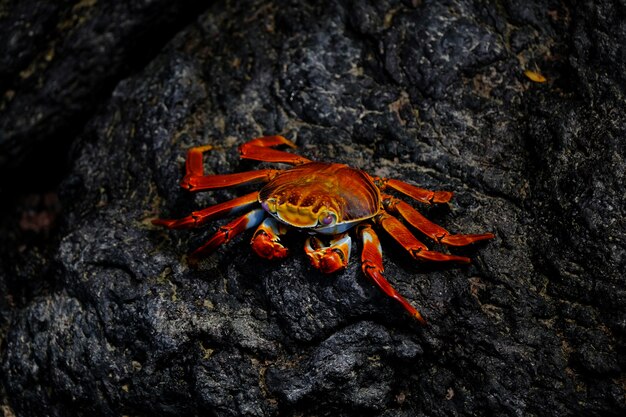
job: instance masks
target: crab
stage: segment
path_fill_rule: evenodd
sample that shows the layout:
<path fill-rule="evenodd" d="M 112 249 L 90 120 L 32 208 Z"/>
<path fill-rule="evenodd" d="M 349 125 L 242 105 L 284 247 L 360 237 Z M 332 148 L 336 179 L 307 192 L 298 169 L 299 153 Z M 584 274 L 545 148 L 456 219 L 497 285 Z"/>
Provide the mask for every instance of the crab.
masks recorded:
<path fill-rule="evenodd" d="M 213 148 L 210 144 L 189 149 L 186 160 L 186 174 L 180 184 L 184 188 L 193 192 L 259 183 L 264 184 L 260 190 L 193 212 L 189 216 L 178 219 L 154 219 L 153 224 L 172 229 L 197 228 L 216 218 L 233 215 L 240 215 L 232 221 L 220 227 L 209 240 L 190 255 L 192 259 L 207 255 L 247 229 L 256 228 L 252 236 L 251 247 L 258 256 L 268 259 L 281 259 L 287 256 L 288 250 L 281 242 L 281 237 L 293 228 L 307 233 L 304 250 L 312 265 L 324 273 L 331 274 L 346 268 L 350 256 L 352 239 L 349 232 L 354 228 L 361 243 L 361 269 L 385 294 L 394 299 L 413 317 L 422 324 L 427 323 L 418 310 L 393 288 L 384 276 L 382 248 L 374 226 L 385 231 L 415 260 L 441 262 L 470 263 L 470 258 L 431 250 L 414 236 L 406 223 L 437 243 L 449 246 L 465 246 L 476 242 L 495 238 L 493 233 L 471 234 L 453 234 L 430 221 L 408 203 L 387 193 L 390 189 L 426 205 L 448 203 L 454 194 L 448 191 L 430 191 L 396 179 L 372 176 L 361 170 L 344 164 L 312 161 L 302 156 L 274 148 L 284 145 L 296 149 L 294 143 L 282 136 L 265 136 L 248 141 L 239 147 L 240 157 L 244 159 L 293 165 L 287 169 L 265 169 L 222 175 L 204 175 L 203 154 Z"/>

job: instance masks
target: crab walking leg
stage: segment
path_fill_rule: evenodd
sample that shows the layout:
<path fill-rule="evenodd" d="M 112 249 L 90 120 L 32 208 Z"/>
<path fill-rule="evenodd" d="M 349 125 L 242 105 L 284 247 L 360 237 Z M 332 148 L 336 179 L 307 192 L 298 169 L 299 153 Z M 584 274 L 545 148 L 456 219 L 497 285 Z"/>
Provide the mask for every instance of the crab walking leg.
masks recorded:
<path fill-rule="evenodd" d="M 268 216 L 256 230 L 251 241 L 252 248 L 258 256 L 267 259 L 280 259 L 286 257 L 288 253 L 288 249 L 284 247 L 280 241 L 280 236 L 285 234 L 287 231 L 287 226 L 272 218 Z"/>
<path fill-rule="evenodd" d="M 449 191 L 433 191 L 421 188 L 415 186 L 399 180 L 379 177 L 372 177 L 372 179 L 382 192 L 389 187 L 425 204 L 440 203 L 446 203 L 450 201 L 453 195 L 453 193 Z"/>
<path fill-rule="evenodd" d="M 261 170 L 249 171 L 240 173 L 219 175 L 193 176 L 185 176 L 179 185 L 184 188 L 190 191 L 199 191 L 226 188 L 234 186 L 252 184 L 262 182 L 270 182 L 281 170 L 269 169 L 263 169 Z"/>
<path fill-rule="evenodd" d="M 398 214 L 410 224 L 435 241 L 451 246 L 464 246 L 478 241 L 490 239 L 495 237 L 494 233 L 474 234 L 450 234 L 447 230 L 432 222 L 407 203 L 391 196 L 383 196 L 386 209 L 391 213 Z"/>
<path fill-rule="evenodd" d="M 320 239 L 314 236 L 307 237 L 305 244 L 305 252 L 313 266 L 325 273 L 330 274 L 346 268 L 348 262 L 351 249 L 351 238 L 347 232 L 335 236 L 330 242 L 328 246 L 323 245 Z"/>
<path fill-rule="evenodd" d="M 190 177 L 198 177 L 204 175 L 203 160 L 203 153 L 210 150 L 215 148 L 211 145 L 204 145 L 200 146 L 194 147 L 188 150 L 185 164 L 186 168 L 186 173 L 185 178 Z"/>
<path fill-rule="evenodd" d="M 217 175 L 204 175 L 203 158 L 203 153 L 214 148 L 211 144 L 202 146 L 194 147 L 188 151 L 185 165 L 186 167 L 186 174 L 180 184 L 184 188 L 190 191 L 198 191 L 225 188 L 233 186 L 249 184 L 261 182 L 269 182 L 281 171 L 272 169 L 266 169 L 233 174 Z"/>
<path fill-rule="evenodd" d="M 369 277 L 384 293 L 398 301 L 410 314 L 422 324 L 425 325 L 426 321 L 418 311 L 403 297 L 393 288 L 383 275 L 382 252 L 381 246 L 377 235 L 369 224 L 364 223 L 356 227 L 362 242 L 362 253 L 361 255 L 362 269 L 365 275 Z"/>
<path fill-rule="evenodd" d="M 263 209 L 259 208 L 251 211 L 244 215 L 223 226 L 219 227 L 218 231 L 202 246 L 195 250 L 190 256 L 194 258 L 200 257 L 209 254 L 222 244 L 230 242 L 235 236 L 248 229 L 258 226 L 264 218 L 266 213 Z"/>
<path fill-rule="evenodd" d="M 417 260 L 439 261 L 441 262 L 452 261 L 462 263 L 470 263 L 470 259 L 466 257 L 451 255 L 429 250 L 428 247 L 421 242 L 396 218 L 386 213 L 382 213 L 375 217 L 375 221 L 395 240 L 407 250 L 412 257 Z"/>
<path fill-rule="evenodd" d="M 282 136 L 266 136 L 250 140 L 239 147 L 240 157 L 243 159 L 247 159 L 268 162 L 285 163 L 295 165 L 299 165 L 310 162 L 310 160 L 301 156 L 287 152 L 282 151 L 270 148 L 275 146 L 286 145 L 292 148 L 296 148 L 295 144 Z"/>
<path fill-rule="evenodd" d="M 198 227 L 213 219 L 229 215 L 239 214 L 244 211 L 252 208 L 252 206 L 258 203 L 258 192 L 254 192 L 219 204 L 217 204 L 201 210 L 192 212 L 190 215 L 180 219 L 156 219 L 152 220 L 152 224 L 163 226 L 172 229 L 185 229 Z"/>

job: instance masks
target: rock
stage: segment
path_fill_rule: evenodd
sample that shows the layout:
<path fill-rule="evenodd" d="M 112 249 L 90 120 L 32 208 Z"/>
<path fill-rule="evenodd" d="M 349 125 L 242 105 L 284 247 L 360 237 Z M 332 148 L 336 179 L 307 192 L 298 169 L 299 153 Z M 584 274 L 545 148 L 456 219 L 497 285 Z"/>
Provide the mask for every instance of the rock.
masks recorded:
<path fill-rule="evenodd" d="M 498 9 L 468 2 L 329 2 L 318 5 L 254 1 L 213 5 L 181 32 L 140 72 L 122 80 L 77 141 L 73 168 L 60 187 L 65 216 L 48 265 L 54 284 L 12 309 L 2 349 L 2 377 L 7 406 L 19 416 L 59 415 L 212 415 L 221 416 L 318 415 L 442 416 L 447 415 L 623 415 L 626 411 L 624 391 L 626 293 L 623 275 L 626 260 L 623 138 L 626 133 L 624 99 L 623 8 L 607 0 L 575 7 L 505 2 Z M 496 240 L 451 252 L 472 257 L 469 267 L 416 265 L 389 238 L 382 236 L 386 275 L 395 287 L 419 308 L 430 324 L 422 328 L 362 275 L 355 245 L 350 265 L 344 273 L 325 277 L 309 266 L 301 250 L 304 237 L 296 233 L 286 239 L 292 255 L 280 263 L 258 259 L 249 248 L 249 232 L 193 266 L 185 255 L 204 243 L 221 222 L 196 230 L 163 231 L 149 222 L 154 217 L 182 217 L 192 211 L 243 194 L 248 188 L 191 194 L 179 188 L 187 148 L 207 143 L 218 146 L 204 156 L 207 173 L 227 173 L 255 169 L 260 164 L 238 160 L 236 145 L 263 134 L 283 134 L 296 142 L 300 153 L 312 159 L 348 163 L 376 175 L 392 176 L 428 188 L 455 191 L 450 207 L 417 207 L 430 219 L 456 233 L 496 232 Z M 525 68 L 542 73 L 548 81 L 540 85 L 523 76 Z M 7 277 L 16 267 L 2 268 Z"/>
<path fill-rule="evenodd" d="M 40 177 L 38 182 L 47 181 L 46 175 L 64 165 L 71 137 L 79 133 L 87 119 L 108 96 L 118 81 L 145 64 L 176 31 L 194 18 L 199 6 L 190 1 L 176 1 L 161 0 L 129 4 L 121 3 L 98 2 L 94 0 L 42 2 L 34 0 L 5 1 L 0 18 L 0 86 L 3 92 L 0 102 L 0 170 L 5 178 L 0 184 L 0 190 L 12 185 L 18 175 L 23 182 L 33 181 L 27 177 Z M 10 173 L 11 184 L 5 184 Z"/>

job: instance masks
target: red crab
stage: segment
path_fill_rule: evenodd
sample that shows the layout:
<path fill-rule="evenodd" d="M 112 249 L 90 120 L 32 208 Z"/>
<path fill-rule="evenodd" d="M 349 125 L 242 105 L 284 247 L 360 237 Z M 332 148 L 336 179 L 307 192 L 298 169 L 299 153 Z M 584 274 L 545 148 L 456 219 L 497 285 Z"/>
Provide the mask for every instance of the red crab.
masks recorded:
<path fill-rule="evenodd" d="M 186 174 L 181 183 L 182 187 L 190 191 L 202 191 L 255 183 L 265 183 L 260 190 L 195 212 L 181 219 L 155 219 L 152 223 L 172 229 L 193 228 L 200 226 L 217 217 L 245 213 L 228 224 L 221 226 L 208 242 L 193 252 L 192 257 L 208 254 L 246 229 L 256 228 L 251 241 L 252 248 L 260 257 L 269 259 L 286 257 L 288 250 L 280 243 L 280 237 L 292 227 L 309 233 L 304 249 L 313 266 L 325 273 L 333 273 L 346 267 L 351 249 L 351 238 L 347 231 L 355 226 L 362 243 L 361 263 L 363 272 L 385 293 L 396 300 L 420 323 L 425 324 L 425 320 L 417 310 L 390 285 L 383 275 L 382 252 L 379 240 L 372 226 L 376 225 L 384 230 L 394 239 L 416 260 L 469 263 L 469 258 L 432 251 L 417 239 L 407 227 L 394 216 L 399 216 L 412 226 L 436 242 L 451 246 L 462 246 L 494 237 L 493 233 L 456 235 L 431 222 L 407 203 L 386 193 L 386 189 L 392 189 L 424 204 L 445 203 L 451 199 L 452 192 L 426 190 L 398 180 L 371 176 L 359 169 L 336 163 L 314 162 L 301 156 L 271 148 L 281 145 L 296 147 L 292 142 L 281 136 L 268 136 L 251 140 L 239 147 L 241 158 L 294 165 L 286 170 L 268 169 L 222 175 L 204 175 L 202 153 L 213 148 L 209 145 L 189 149 L 186 161 Z M 320 239 L 318 235 L 324 235 L 327 239 Z"/>

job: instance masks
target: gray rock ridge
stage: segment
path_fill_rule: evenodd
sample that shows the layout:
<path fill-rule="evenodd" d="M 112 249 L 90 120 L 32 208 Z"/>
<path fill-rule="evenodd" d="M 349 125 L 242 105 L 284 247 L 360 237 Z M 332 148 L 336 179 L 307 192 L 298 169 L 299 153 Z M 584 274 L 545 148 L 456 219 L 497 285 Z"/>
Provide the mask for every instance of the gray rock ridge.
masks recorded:
<path fill-rule="evenodd" d="M 182 31 L 140 72 L 120 82 L 79 139 L 73 168 L 61 186 L 64 218 L 50 262 L 52 285 L 13 311 L 1 349 L 2 382 L 8 408 L 18 416 L 118 415 L 237 416 L 304 415 L 432 416 L 455 415 L 622 415 L 626 410 L 624 379 L 625 291 L 624 99 L 623 6 L 606 0 L 592 4 L 504 3 L 497 7 L 471 1 L 324 2 L 318 3 L 242 1 L 215 4 Z M 149 224 L 155 216 L 176 217 L 244 193 L 248 188 L 191 194 L 179 188 L 187 148 L 207 143 L 221 147 L 205 155 L 208 173 L 240 172 L 266 165 L 238 160 L 235 146 L 255 136 L 277 133 L 296 141 L 299 153 L 316 160 L 349 163 L 375 175 L 392 176 L 428 188 L 455 191 L 450 207 L 418 207 L 426 216 L 452 231 L 462 233 L 496 232 L 495 241 L 450 252 L 472 256 L 473 264 L 463 268 L 413 264 L 389 238 L 383 237 L 386 277 L 428 318 L 429 326 L 420 327 L 361 274 L 356 247 L 346 272 L 325 277 L 308 265 L 299 233 L 289 236 L 290 258 L 275 264 L 255 257 L 245 234 L 192 268 L 185 255 L 203 243 L 221 222 L 197 230 L 163 231 Z M 540 70 L 549 82 L 537 84 L 523 76 L 524 69 Z M 2 265 L 3 276 L 14 267 Z"/>

